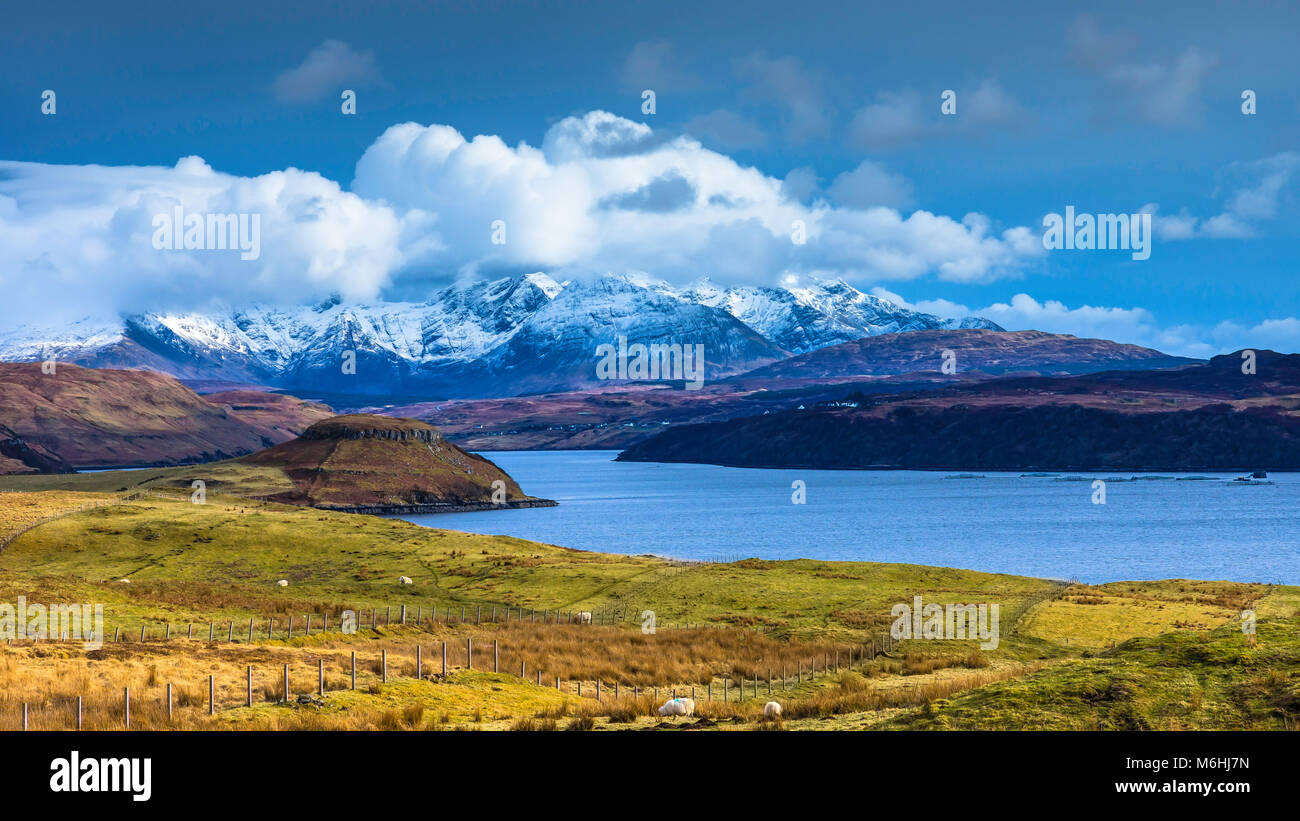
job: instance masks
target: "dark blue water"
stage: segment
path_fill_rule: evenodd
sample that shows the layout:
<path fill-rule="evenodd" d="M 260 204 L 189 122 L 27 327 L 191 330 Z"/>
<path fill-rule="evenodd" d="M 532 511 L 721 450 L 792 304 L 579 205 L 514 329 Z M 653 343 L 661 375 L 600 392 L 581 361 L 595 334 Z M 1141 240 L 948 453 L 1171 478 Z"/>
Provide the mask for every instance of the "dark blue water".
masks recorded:
<path fill-rule="evenodd" d="M 558 501 L 559 507 L 402 517 L 426 526 L 516 537 L 589 550 L 700 559 L 755 557 L 902 562 L 1096 582 L 1174 578 L 1300 583 L 1300 474 L 1273 474 L 1266 485 L 1240 486 L 1226 473 L 1205 481 L 1146 480 L 1114 481 L 1134 474 L 1087 473 L 1088 482 L 985 472 L 982 478 L 953 478 L 957 472 L 764 470 L 695 465 L 614 462 L 615 451 L 514 452 L 484 453 L 515 478 L 528 494 Z M 1092 478 L 1106 479 L 1106 504 L 1093 504 Z M 806 504 L 793 504 L 791 484 L 798 479 L 806 484 Z"/>

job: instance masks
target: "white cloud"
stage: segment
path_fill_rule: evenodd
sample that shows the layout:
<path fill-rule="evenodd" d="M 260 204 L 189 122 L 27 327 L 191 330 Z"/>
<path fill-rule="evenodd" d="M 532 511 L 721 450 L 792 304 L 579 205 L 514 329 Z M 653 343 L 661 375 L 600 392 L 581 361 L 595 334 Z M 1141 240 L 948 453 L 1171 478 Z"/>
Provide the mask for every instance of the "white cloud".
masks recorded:
<path fill-rule="evenodd" d="M 760 51 L 734 61 L 734 73 L 748 85 L 742 93 L 743 97 L 752 101 L 774 105 L 780 110 L 788 139 L 797 143 L 824 136 L 830 131 L 831 106 L 826 96 L 823 77 L 819 72 L 808 68 L 797 57 L 770 58 Z"/>
<path fill-rule="evenodd" d="M 751 119 L 731 110 L 719 109 L 693 118 L 686 122 L 684 129 L 687 133 L 704 138 L 708 142 L 724 148 L 755 148 L 768 144 L 767 136 L 759 125 Z"/>
<path fill-rule="evenodd" d="M 372 53 L 354 51 L 345 43 L 333 39 L 325 41 L 311 51 L 300 65 L 285 71 L 275 78 L 271 89 L 278 100 L 300 103 L 319 101 L 332 93 L 338 95 L 346 86 L 361 86 L 378 81 L 379 73 Z"/>
<path fill-rule="evenodd" d="M 1245 163 L 1234 163 L 1224 172 L 1232 181 L 1226 187 L 1232 188 L 1222 212 L 1217 215 L 1203 219 L 1190 214 L 1185 206 L 1176 216 L 1160 216 L 1160 204 L 1148 203 L 1140 211 L 1152 214 L 1155 231 L 1161 239 L 1171 241 L 1198 238 L 1248 238 L 1256 235 L 1255 223 L 1276 218 L 1300 165 L 1300 154 L 1288 151 L 1267 158 Z"/>
<path fill-rule="evenodd" d="M 936 92 L 932 99 L 925 99 L 913 90 L 880 92 L 874 101 L 862 107 L 854 115 L 849 127 L 850 143 L 868 150 L 893 150 L 926 140 L 958 136 L 979 137 L 1023 125 L 1030 120 L 1028 111 L 995 80 L 986 77 L 971 91 L 956 88 L 956 114 L 945 115 L 940 112 L 941 96 Z"/>
<path fill-rule="evenodd" d="M 295 302 L 305 295 L 335 291 L 355 299 L 374 296 L 403 258 L 397 247 L 402 222 L 390 209 L 361 199 L 317 174 L 291 169 L 248 178 L 217 173 L 196 157 L 187 157 L 172 167 L 61 166 L 0 161 L 0 246 L 6 249 L 0 264 L 0 285 L 6 293 L 3 310 L 7 318 L 134 309 L 145 305 L 194 306 L 213 300 Z M 171 213 L 178 204 L 187 213 L 238 213 L 259 214 L 261 255 L 256 261 L 241 261 L 238 251 L 164 251 L 153 248 L 154 215 Z"/>
<path fill-rule="evenodd" d="M 446 250 L 420 262 L 452 271 L 511 266 L 567 271 L 644 270 L 665 277 L 694 277 L 704 273 L 747 279 L 774 277 L 776 272 L 821 270 L 844 276 L 905 279 L 931 273 L 955 281 L 982 281 L 1013 272 L 1041 252 L 1041 244 L 1025 241 L 1029 229 L 1013 228 L 998 234 L 986 218 L 973 214 L 960 221 L 922 211 L 906 216 L 888 207 L 834 207 L 822 200 L 809 207 L 792 197 L 790 184 L 740 164 L 686 136 L 661 142 L 645 127 L 601 111 L 556 123 L 538 151 L 523 143 L 512 149 L 494 136 L 467 140 L 448 126 L 394 125 L 373 144 L 358 163 L 353 190 L 364 197 L 438 215 L 437 231 Z M 489 223 L 505 220 L 509 239 L 504 246 L 490 245 Z M 796 246 L 789 237 L 795 220 L 805 222 L 808 244 Z"/>
<path fill-rule="evenodd" d="M 1137 37 L 1131 32 L 1102 32 L 1092 17 L 1080 14 L 1067 33 L 1070 56 L 1077 65 L 1097 75 L 1106 87 L 1104 98 L 1107 108 L 1118 107 L 1134 120 L 1167 126 L 1191 123 L 1200 120 L 1204 112 L 1199 93 L 1205 79 L 1218 65 L 1217 56 L 1189 47 L 1172 59 L 1163 60 L 1148 58 L 1138 63 L 1131 55 L 1137 44 Z"/>
<path fill-rule="evenodd" d="M 875 150 L 884 150 L 896 148 L 933 135 L 933 126 L 922 113 L 920 97 L 914 92 L 881 92 L 874 103 L 866 105 L 855 114 L 850 125 L 850 139 L 856 146 Z"/>
<path fill-rule="evenodd" d="M 997 302 L 981 308 L 973 308 L 943 299 L 909 302 L 902 296 L 878 286 L 870 293 L 904 306 L 945 317 L 982 316 L 1009 330 L 1037 330 L 1086 338 L 1098 338 L 1153 348 L 1174 355 L 1203 358 L 1247 348 L 1276 350 L 1285 353 L 1300 353 L 1300 319 L 1289 318 L 1266 320 L 1252 325 L 1223 321 L 1216 326 L 1186 325 L 1161 326 L 1153 312 L 1141 307 L 1130 308 L 1084 305 L 1072 308 L 1057 300 L 1040 301 L 1025 293 L 1016 294 L 1009 302 Z"/>
<path fill-rule="evenodd" d="M 838 204 L 846 207 L 863 208 L 882 205 L 893 208 L 904 208 L 912 202 L 912 186 L 906 178 L 890 172 L 881 165 L 869 160 L 865 160 L 854 169 L 836 176 L 827 193 Z"/>
<path fill-rule="evenodd" d="M 209 301 L 301 303 L 336 291 L 351 299 L 371 299 L 391 288 L 414 290 L 461 274 L 502 270 L 548 270 L 562 277 L 637 270 L 684 282 L 708 273 L 725 281 L 774 282 L 782 273 L 814 273 L 856 280 L 905 280 L 930 275 L 949 281 L 977 283 L 1015 274 L 1042 254 L 1041 242 L 1024 226 L 1000 230 L 984 215 L 970 214 L 959 220 L 921 210 L 907 215 L 864 199 L 838 207 L 818 197 L 809 205 L 791 196 L 790 183 L 738 163 L 688 137 L 662 138 L 648 127 L 601 111 L 553 125 L 539 148 L 481 135 L 468 140 L 450 126 L 408 123 L 390 127 L 359 159 L 351 193 L 317 174 L 292 168 L 250 178 L 217 173 L 196 157 L 170 167 L 112 167 L 0 162 L 0 282 L 8 315 L 92 306 L 108 311 L 184 307 Z M 261 213 L 261 258 L 242 262 L 234 252 L 154 250 L 152 218 L 179 203 L 188 212 Z M 790 240 L 796 220 L 806 225 L 806 245 Z M 493 223 L 504 220 L 506 243 L 493 245 Z"/>
<path fill-rule="evenodd" d="M 993 79 L 984 79 L 975 91 L 966 95 L 958 109 L 959 122 L 972 130 L 976 130 L 1013 127 L 1028 121 L 1028 114 L 1019 101 L 1007 92 Z"/>
<path fill-rule="evenodd" d="M 701 85 L 699 78 L 681 68 L 681 63 L 671 43 L 667 40 L 638 42 L 625 59 L 620 74 L 620 85 L 624 91 L 637 94 L 646 89 L 652 90 L 659 94 L 692 90 Z"/>

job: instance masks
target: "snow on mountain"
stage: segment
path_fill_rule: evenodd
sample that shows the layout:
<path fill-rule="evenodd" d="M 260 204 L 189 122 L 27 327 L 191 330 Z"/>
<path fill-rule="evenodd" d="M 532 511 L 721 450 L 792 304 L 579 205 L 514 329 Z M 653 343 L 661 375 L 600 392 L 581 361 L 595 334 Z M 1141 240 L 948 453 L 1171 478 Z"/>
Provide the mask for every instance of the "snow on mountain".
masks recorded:
<path fill-rule="evenodd" d="M 542 272 L 523 276 L 456 284 L 437 291 L 428 301 L 351 305 L 333 297 L 315 305 L 284 307 L 253 305 L 229 311 L 152 313 L 54 326 L 29 325 L 0 333 L 0 361 L 33 361 L 47 356 L 97 367 L 138 367 L 167 372 L 184 379 L 242 381 L 300 389 L 371 395 L 485 396 L 592 387 L 596 346 L 625 337 L 631 342 L 704 345 L 708 378 L 741 372 L 797 354 L 859 338 L 894 332 L 958 328 L 1000 328 L 981 318 L 949 320 L 907 309 L 858 290 L 840 280 L 815 280 L 801 287 L 719 287 L 704 279 L 682 289 L 644 274 L 611 274 L 589 282 L 557 282 Z M 342 364 L 349 353 L 355 357 L 356 373 L 345 373 Z"/>

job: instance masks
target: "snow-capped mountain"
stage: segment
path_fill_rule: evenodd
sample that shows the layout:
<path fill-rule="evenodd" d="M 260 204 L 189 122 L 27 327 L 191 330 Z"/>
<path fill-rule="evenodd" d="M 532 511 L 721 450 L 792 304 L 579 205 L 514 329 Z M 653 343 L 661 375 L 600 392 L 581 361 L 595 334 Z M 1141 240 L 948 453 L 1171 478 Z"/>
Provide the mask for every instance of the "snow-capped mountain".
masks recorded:
<path fill-rule="evenodd" d="M 704 345 L 707 378 L 729 375 L 834 344 L 885 333 L 965 327 L 1001 329 L 984 319 L 951 320 L 911 310 L 859 291 L 840 280 L 816 281 L 801 287 L 717 287 L 706 279 L 681 289 L 643 275 L 609 275 L 590 282 L 558 282 L 543 273 L 445 287 L 427 301 L 348 305 L 334 298 L 312 306 L 281 307 L 253 306 L 222 312 L 154 313 L 51 327 L 31 325 L 0 333 L 0 361 L 28 361 L 50 357 L 96 367 L 138 367 L 167 372 L 185 380 L 251 382 L 289 388 L 363 395 L 495 396 L 595 386 L 596 346 L 626 337 L 629 342 Z M 344 362 L 355 359 L 355 373 L 345 372 Z"/>

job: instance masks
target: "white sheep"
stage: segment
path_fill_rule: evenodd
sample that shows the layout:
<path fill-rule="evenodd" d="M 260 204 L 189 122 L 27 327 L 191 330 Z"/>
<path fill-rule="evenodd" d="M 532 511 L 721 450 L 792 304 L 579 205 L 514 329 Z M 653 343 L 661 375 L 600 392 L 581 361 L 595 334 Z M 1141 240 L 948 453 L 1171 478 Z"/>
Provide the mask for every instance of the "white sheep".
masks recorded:
<path fill-rule="evenodd" d="M 281 587 L 285 587 L 289 586 L 288 580 L 282 579 L 276 582 L 277 586 Z"/>
<path fill-rule="evenodd" d="M 775 701 L 769 701 L 764 706 L 763 714 L 766 719 L 774 721 L 781 719 L 782 710 L 781 705 Z"/>
<path fill-rule="evenodd" d="M 580 624 L 590 624 L 592 621 L 592 613 L 589 611 L 582 611 L 577 614 L 578 622 Z"/>
<path fill-rule="evenodd" d="M 119 579 L 118 583 L 125 584 L 131 584 L 130 579 L 126 578 L 122 578 L 120 579 Z"/>
<path fill-rule="evenodd" d="M 404 576 L 399 576 L 398 582 L 403 585 L 408 585 L 413 584 L 412 578 L 402 575 Z"/>
<path fill-rule="evenodd" d="M 687 698 L 674 698 L 665 702 L 658 710 L 659 715 L 664 716 L 689 716 L 693 714 L 695 705 L 693 699 Z"/>

